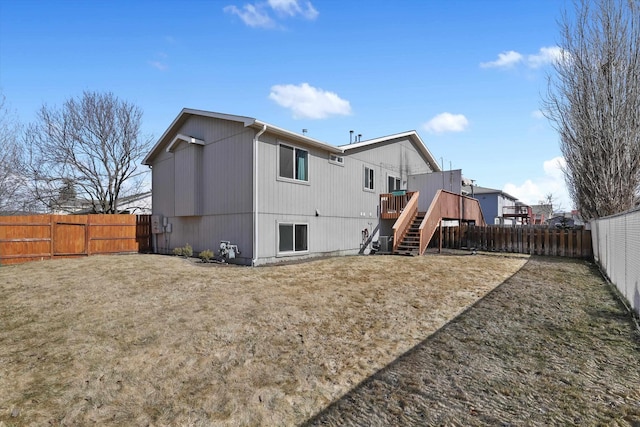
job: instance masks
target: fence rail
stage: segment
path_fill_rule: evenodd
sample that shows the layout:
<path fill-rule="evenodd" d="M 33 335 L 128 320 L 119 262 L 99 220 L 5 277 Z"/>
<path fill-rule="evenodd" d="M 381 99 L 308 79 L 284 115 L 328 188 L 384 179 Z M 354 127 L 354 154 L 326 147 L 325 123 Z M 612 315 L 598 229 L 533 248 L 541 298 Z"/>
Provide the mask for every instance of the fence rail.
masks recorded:
<path fill-rule="evenodd" d="M 149 215 L 34 215 L 30 216 L 0 216 L 0 265 L 13 264 L 31 261 L 64 257 L 86 256 L 90 255 L 129 252 L 144 252 L 150 250 L 151 224 Z"/>
<path fill-rule="evenodd" d="M 583 229 L 559 229 L 537 226 L 480 226 L 464 225 L 460 227 L 442 227 L 442 247 L 451 249 L 470 248 L 475 248 L 479 250 L 570 257 L 591 259 L 593 255 L 591 243 L 591 231 Z M 440 234 L 437 230 L 430 244 L 437 246 Z"/>

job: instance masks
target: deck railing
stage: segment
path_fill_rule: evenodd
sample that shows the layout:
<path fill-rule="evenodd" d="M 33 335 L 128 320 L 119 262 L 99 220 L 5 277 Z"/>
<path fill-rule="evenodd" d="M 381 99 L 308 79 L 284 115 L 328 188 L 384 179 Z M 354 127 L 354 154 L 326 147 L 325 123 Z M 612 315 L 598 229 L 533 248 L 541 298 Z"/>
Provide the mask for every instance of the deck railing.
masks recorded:
<path fill-rule="evenodd" d="M 409 229 L 413 220 L 417 214 L 418 208 L 418 204 L 419 192 L 411 192 L 408 200 L 402 209 L 402 213 L 400 213 L 397 220 L 393 226 L 393 251 L 395 252 Z M 392 197 L 398 197 L 397 195 Z"/>
<path fill-rule="evenodd" d="M 380 194 L 380 210 L 382 219 L 398 219 L 409 202 L 414 193 L 414 192 L 407 191 L 403 194 L 396 195 L 389 193 Z"/>
<path fill-rule="evenodd" d="M 431 239 L 442 219 L 466 221 L 472 221 L 478 225 L 485 225 L 485 221 L 478 200 L 476 199 L 443 190 L 438 190 L 420 226 L 420 254 L 423 254 Z"/>

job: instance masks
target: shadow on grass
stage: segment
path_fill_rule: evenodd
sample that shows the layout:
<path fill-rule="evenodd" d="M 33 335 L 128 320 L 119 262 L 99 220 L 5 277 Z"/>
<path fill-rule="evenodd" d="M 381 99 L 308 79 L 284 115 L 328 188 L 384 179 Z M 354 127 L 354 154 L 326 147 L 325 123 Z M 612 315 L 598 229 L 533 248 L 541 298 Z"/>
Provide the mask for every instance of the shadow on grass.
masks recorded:
<path fill-rule="evenodd" d="M 419 356 L 431 342 L 440 338 L 442 334 L 448 334 L 448 328 L 457 323 L 484 301 L 492 298 L 506 284 L 510 282 L 524 269 L 531 263 L 533 256 L 516 272 L 458 315 L 422 341 L 376 372 L 358 384 L 345 394 L 301 425 L 306 427 L 328 425 L 343 425 L 344 420 L 336 421 L 335 417 L 340 418 L 339 414 L 346 412 L 366 413 L 368 411 L 354 411 L 354 409 L 363 406 L 363 395 L 370 396 L 371 400 L 367 401 L 369 407 L 374 399 L 378 399 L 381 407 L 388 402 L 389 395 L 379 395 L 380 389 L 386 386 L 397 388 L 400 382 L 394 372 L 413 358 Z M 378 425 L 359 418 L 348 425 Z M 398 420 L 387 420 L 384 425 L 396 425 Z M 484 419 L 484 422 L 494 423 L 496 419 Z M 404 410 L 402 401 L 399 401 L 399 409 Z M 390 378 L 394 379 L 390 385 Z M 416 389 L 411 392 L 417 393 Z"/>

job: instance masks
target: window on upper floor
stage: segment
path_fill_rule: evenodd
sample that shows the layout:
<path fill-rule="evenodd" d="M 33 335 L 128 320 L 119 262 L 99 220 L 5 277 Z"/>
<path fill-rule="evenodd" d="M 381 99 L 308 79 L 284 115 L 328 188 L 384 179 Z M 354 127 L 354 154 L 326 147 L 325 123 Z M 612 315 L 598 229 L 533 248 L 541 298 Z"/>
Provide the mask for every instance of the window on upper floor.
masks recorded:
<path fill-rule="evenodd" d="M 344 158 L 341 156 L 336 155 L 334 154 L 330 154 L 329 157 L 329 162 L 335 164 L 342 166 L 344 165 Z"/>
<path fill-rule="evenodd" d="M 282 178 L 286 178 L 301 181 L 308 181 L 308 151 L 295 147 L 290 146 L 283 144 L 279 144 L 279 176 Z"/>
<path fill-rule="evenodd" d="M 364 189 L 367 190 L 374 190 L 374 171 L 373 169 L 368 167 L 364 167 Z"/>
<path fill-rule="evenodd" d="M 394 191 L 402 190 L 401 189 L 401 180 L 400 178 L 389 175 L 388 178 L 388 187 L 387 192 L 390 193 Z"/>

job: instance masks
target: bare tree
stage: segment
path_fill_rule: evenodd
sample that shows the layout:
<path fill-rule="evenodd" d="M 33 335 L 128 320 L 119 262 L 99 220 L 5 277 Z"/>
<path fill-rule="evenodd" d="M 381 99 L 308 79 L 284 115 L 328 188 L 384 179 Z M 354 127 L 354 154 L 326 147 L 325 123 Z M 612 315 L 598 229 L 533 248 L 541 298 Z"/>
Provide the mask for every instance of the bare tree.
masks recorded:
<path fill-rule="evenodd" d="M 575 14 L 571 19 L 566 12 L 560 22 L 561 57 L 555 64 L 555 75 L 550 77 L 544 112 L 559 132 L 561 149 L 566 161 L 564 172 L 570 195 L 586 220 L 625 211 L 633 207 L 640 182 L 640 77 L 640 7 L 636 0 L 575 0 Z"/>
<path fill-rule="evenodd" d="M 68 99 L 61 108 L 51 108 L 45 105 L 39 111 L 35 123 L 31 124 L 26 133 L 27 150 L 29 157 L 29 172 L 35 197 L 49 209 L 62 208 L 60 201 L 72 194 L 90 201 L 92 210 L 99 213 L 117 213 L 119 200 L 138 191 L 142 173 L 139 169 L 140 162 L 150 146 L 151 138 L 143 139 L 140 134 L 142 112 L 137 106 L 119 99 L 111 93 L 84 92 L 82 97 Z"/>
<path fill-rule="evenodd" d="M 544 198 L 540 199 L 538 202 L 539 205 L 549 206 L 551 210 L 551 213 L 555 212 L 559 212 L 564 209 L 557 196 L 550 192 L 545 195 Z"/>
<path fill-rule="evenodd" d="M 22 153 L 20 145 L 18 141 L 20 126 L 17 118 L 9 109 L 7 105 L 5 96 L 0 93 L 0 214 L 11 214 L 23 210 L 24 200 L 23 201 L 24 179 L 22 165 Z"/>

